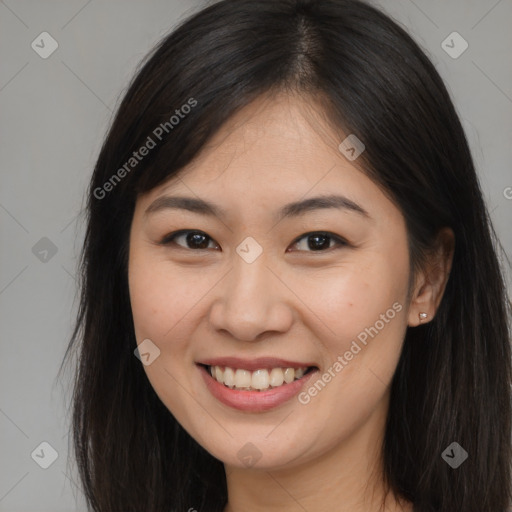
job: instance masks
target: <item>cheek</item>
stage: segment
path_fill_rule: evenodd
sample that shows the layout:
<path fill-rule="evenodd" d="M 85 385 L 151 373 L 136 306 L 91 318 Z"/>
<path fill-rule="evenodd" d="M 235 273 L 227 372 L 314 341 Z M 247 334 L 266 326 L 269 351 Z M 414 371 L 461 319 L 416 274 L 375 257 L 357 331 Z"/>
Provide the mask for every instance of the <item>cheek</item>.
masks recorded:
<path fill-rule="evenodd" d="M 308 325 L 318 325 L 316 336 L 322 342 L 324 351 L 324 371 L 330 369 L 336 375 L 329 387 L 343 403 L 339 410 L 358 410 L 364 402 L 371 408 L 381 396 L 396 369 L 407 325 L 406 312 L 407 285 L 409 277 L 407 247 L 405 243 L 386 246 L 381 245 L 365 252 L 355 252 L 343 259 L 343 264 L 305 279 L 297 279 L 295 289 L 310 311 Z M 335 398 L 326 392 L 321 401 Z"/>
<path fill-rule="evenodd" d="M 185 417 L 190 405 L 189 394 L 182 391 L 183 386 L 187 381 L 192 363 L 189 353 L 190 347 L 189 339 L 192 329 L 191 318 L 200 298 L 205 292 L 198 289 L 199 284 L 184 278 L 182 274 L 169 266 L 168 262 L 158 262 L 142 256 L 131 259 L 129 267 L 129 282 L 130 296 L 136 339 L 138 344 L 147 339 L 151 340 L 160 350 L 158 357 L 150 364 L 144 366 L 145 373 L 155 392 L 168 409 L 180 417 Z"/>
<path fill-rule="evenodd" d="M 406 297 L 408 274 L 399 269 L 407 268 L 407 264 L 402 265 L 389 262 L 384 258 L 374 257 L 368 265 L 361 261 L 345 262 L 342 266 L 304 278 L 295 276 L 294 288 L 303 301 L 317 317 L 317 323 L 329 338 L 335 338 L 334 345 L 340 344 L 341 340 L 353 339 L 366 328 L 372 326 L 381 319 L 381 315 L 385 316 L 384 320 L 395 318 L 397 309 L 405 309 L 404 301 Z M 395 303 L 399 303 L 401 307 L 392 308 Z M 377 327 L 382 327 L 380 321 Z"/>
<path fill-rule="evenodd" d="M 341 435 L 347 435 L 363 424 L 383 400 L 399 359 L 406 328 L 406 296 L 408 273 L 402 270 L 407 268 L 407 253 L 395 251 L 395 258 L 384 258 L 385 252 L 375 252 L 369 258 L 357 257 L 345 261 L 343 266 L 303 283 L 298 293 L 311 310 L 309 325 L 319 325 L 315 336 L 322 342 L 324 350 L 323 367 L 319 377 L 325 384 L 314 381 L 301 397 L 306 408 L 314 410 L 319 422 L 311 425 L 312 436 L 321 433 L 326 444 Z M 320 430 L 319 424 L 326 426 Z"/>
<path fill-rule="evenodd" d="M 179 314 L 175 307 L 180 302 L 176 300 L 177 294 L 170 291 L 165 282 L 158 278 L 158 274 L 151 267 L 143 265 L 130 268 L 129 277 L 130 297 L 137 342 L 145 338 L 150 338 L 158 343 L 177 320 L 169 315 L 172 311 L 174 315 Z"/>
<path fill-rule="evenodd" d="M 193 275 L 193 271 L 187 276 L 185 271 L 174 268 L 169 262 L 154 260 L 135 255 L 130 261 L 129 272 L 129 279 L 130 297 L 136 335 L 138 343 L 145 338 L 154 339 L 158 345 L 164 344 L 166 339 L 172 336 L 174 341 L 174 334 L 186 326 L 186 317 L 191 313 L 201 297 L 208 288 L 206 280 Z"/>

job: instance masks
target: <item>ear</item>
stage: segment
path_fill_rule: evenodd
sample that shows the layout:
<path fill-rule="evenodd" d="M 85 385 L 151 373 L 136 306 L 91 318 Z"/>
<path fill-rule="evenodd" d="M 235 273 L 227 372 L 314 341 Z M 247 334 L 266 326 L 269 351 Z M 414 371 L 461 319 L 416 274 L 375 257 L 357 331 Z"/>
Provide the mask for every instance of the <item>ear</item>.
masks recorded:
<path fill-rule="evenodd" d="M 417 274 L 411 298 L 411 302 L 409 310 L 408 325 L 415 326 L 429 322 L 433 319 L 440 303 L 446 286 L 452 265 L 455 241 L 454 232 L 447 227 L 440 230 L 436 238 L 436 241 L 421 271 Z M 421 318 L 419 313 L 426 313 L 427 317 Z"/>

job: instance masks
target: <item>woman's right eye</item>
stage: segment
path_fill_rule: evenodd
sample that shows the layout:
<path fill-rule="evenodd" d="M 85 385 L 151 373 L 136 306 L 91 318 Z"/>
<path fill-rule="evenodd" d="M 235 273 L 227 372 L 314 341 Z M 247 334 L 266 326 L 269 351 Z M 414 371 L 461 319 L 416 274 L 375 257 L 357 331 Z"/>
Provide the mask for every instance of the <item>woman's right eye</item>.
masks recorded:
<path fill-rule="evenodd" d="M 208 249 L 208 240 L 213 241 L 210 237 L 201 231 L 191 230 L 179 230 L 181 231 L 174 232 L 167 235 L 159 242 L 162 245 L 176 245 L 183 249 L 196 250 L 204 250 Z M 181 243 L 176 242 L 181 239 Z"/>

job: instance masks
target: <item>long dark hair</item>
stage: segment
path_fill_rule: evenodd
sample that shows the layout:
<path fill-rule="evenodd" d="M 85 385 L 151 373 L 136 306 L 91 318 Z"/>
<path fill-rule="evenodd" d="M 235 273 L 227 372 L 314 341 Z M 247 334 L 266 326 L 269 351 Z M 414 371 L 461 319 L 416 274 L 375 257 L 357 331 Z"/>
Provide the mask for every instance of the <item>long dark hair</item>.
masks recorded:
<path fill-rule="evenodd" d="M 357 0 L 225 0 L 208 6 L 182 23 L 156 47 L 140 69 L 124 96 L 101 150 L 88 191 L 86 231 L 80 267 L 81 291 L 78 317 L 63 363 L 75 352 L 77 359 L 73 391 L 72 437 L 80 478 L 89 507 L 97 512 L 130 511 L 145 512 L 189 510 L 221 512 L 228 501 L 224 466 L 190 437 L 156 396 L 134 351 L 136 345 L 127 282 L 129 232 L 137 196 L 163 183 L 191 161 L 226 120 L 257 97 L 284 91 L 316 104 L 336 132 L 356 135 L 367 147 L 357 161 L 363 171 L 389 195 L 405 217 L 413 269 L 420 268 L 438 230 L 447 225 L 456 234 L 452 269 L 439 309 L 432 322 L 407 330 L 404 346 L 391 386 L 391 401 L 383 446 L 384 478 L 391 491 L 412 501 L 417 512 L 505 512 L 511 501 L 511 348 L 505 285 L 496 255 L 498 243 L 485 206 L 465 134 L 448 93 L 436 69 L 409 35 L 382 12 Z M 468 452 L 468 459 L 455 470 L 440 455 L 454 441 Z M 146 156 L 127 165 L 134 152 L 147 143 L 149 136 L 155 144 Z M 170 117 L 186 103 L 178 122 Z"/>

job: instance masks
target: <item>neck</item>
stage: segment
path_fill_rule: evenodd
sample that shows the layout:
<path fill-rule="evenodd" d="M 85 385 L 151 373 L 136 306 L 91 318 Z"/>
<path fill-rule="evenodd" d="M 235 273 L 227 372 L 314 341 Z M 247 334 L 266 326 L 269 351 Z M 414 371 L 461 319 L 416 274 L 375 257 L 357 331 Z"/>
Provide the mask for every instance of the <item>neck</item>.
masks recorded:
<path fill-rule="evenodd" d="M 300 510 L 311 512 L 323 512 L 327 510 L 335 510 L 339 512 L 412 512 L 412 504 L 405 501 L 398 501 L 386 489 L 383 481 L 382 444 L 385 421 L 385 414 L 381 409 L 374 412 L 378 417 L 369 418 L 352 436 L 336 446 L 330 446 L 319 456 L 312 457 L 297 465 L 278 468 L 261 469 L 226 466 L 228 502 L 224 512 L 252 512 L 264 510 L 268 512 L 290 512 Z"/>

